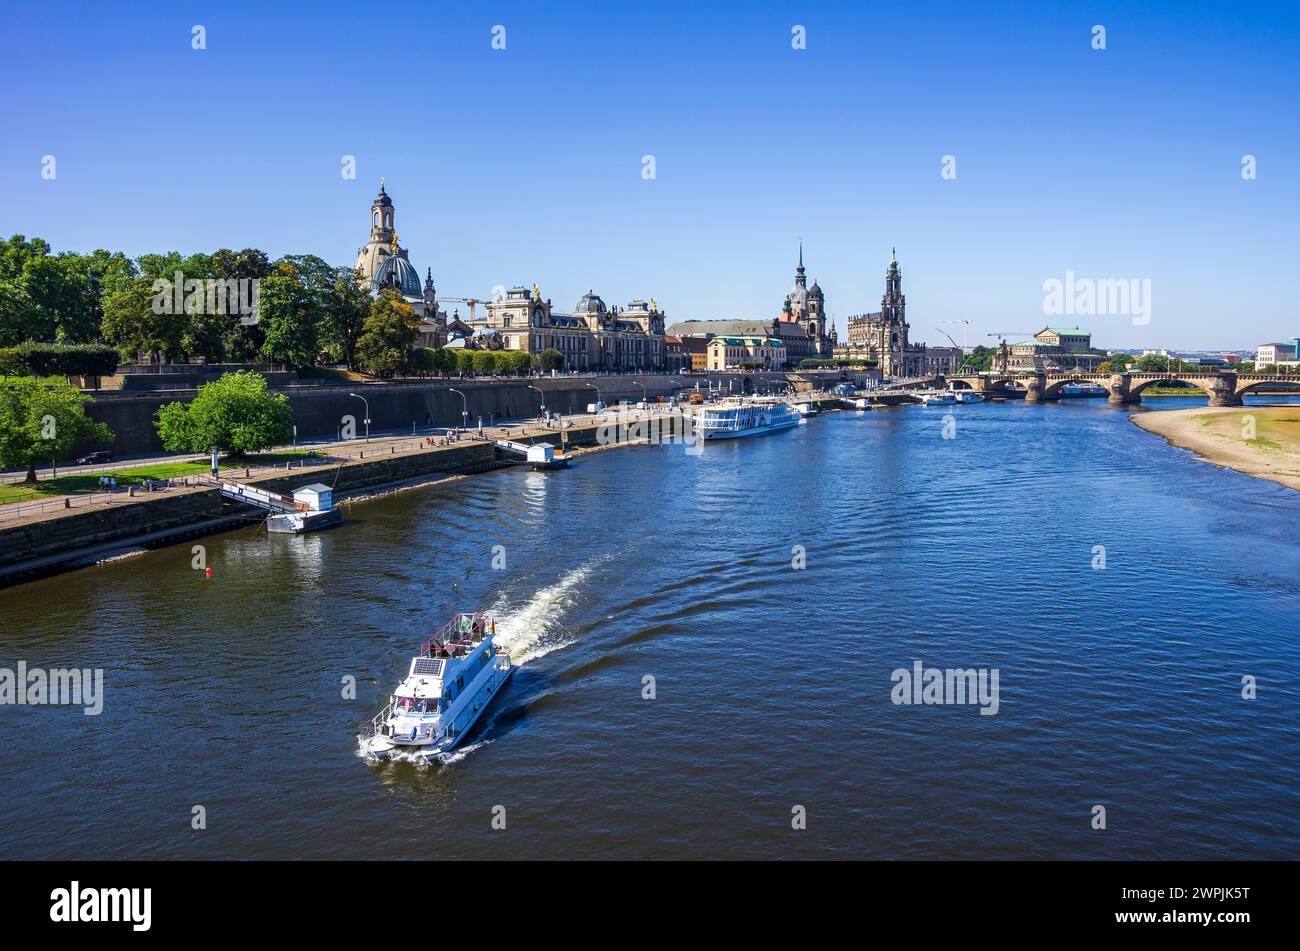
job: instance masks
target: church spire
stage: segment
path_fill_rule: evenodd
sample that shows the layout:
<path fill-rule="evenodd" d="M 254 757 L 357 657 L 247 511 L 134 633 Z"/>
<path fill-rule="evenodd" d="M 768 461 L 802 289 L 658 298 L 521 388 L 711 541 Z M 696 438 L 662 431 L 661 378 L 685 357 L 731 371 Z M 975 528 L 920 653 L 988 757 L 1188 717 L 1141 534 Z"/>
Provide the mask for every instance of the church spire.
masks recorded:
<path fill-rule="evenodd" d="M 806 285 L 806 273 L 803 261 L 802 244 L 802 238 L 799 241 L 799 250 L 798 265 L 796 269 L 796 287 L 802 287 Z"/>

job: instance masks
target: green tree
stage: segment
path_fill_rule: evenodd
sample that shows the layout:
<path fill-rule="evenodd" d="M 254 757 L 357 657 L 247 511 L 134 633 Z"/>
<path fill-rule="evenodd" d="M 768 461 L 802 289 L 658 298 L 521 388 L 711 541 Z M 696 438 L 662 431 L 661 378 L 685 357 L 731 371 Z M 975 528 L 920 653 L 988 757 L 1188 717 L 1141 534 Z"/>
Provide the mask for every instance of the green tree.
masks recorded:
<path fill-rule="evenodd" d="M 500 351 L 498 355 L 498 371 L 502 372 L 522 375 L 528 373 L 533 368 L 533 357 L 525 351 Z"/>
<path fill-rule="evenodd" d="M 164 447 L 170 451 L 206 452 L 215 447 L 237 455 L 260 451 L 289 442 L 292 437 L 292 410 L 287 398 L 282 394 L 268 392 L 265 377 L 250 371 L 240 371 L 224 375 L 212 382 L 200 387 L 194 399 L 188 403 L 172 402 L 161 407 L 156 414 L 156 428 Z"/>
<path fill-rule="evenodd" d="M 92 420 L 85 414 L 85 405 L 93 401 L 76 387 L 59 377 L 2 377 L 0 381 L 0 465 L 5 468 L 26 467 L 26 482 L 36 483 L 36 465 L 65 458 L 76 444 L 89 439 L 109 445 L 115 437 L 106 424 Z"/>
<path fill-rule="evenodd" d="M 407 366 L 416 336 L 418 323 L 410 305 L 405 303 L 395 291 L 385 290 L 372 301 L 371 312 L 365 322 L 363 332 L 357 341 L 357 355 L 360 365 L 371 373 L 387 376 L 396 373 Z"/>
<path fill-rule="evenodd" d="M 1158 354 L 1146 354 L 1141 357 L 1133 364 L 1133 368 L 1140 372 L 1164 372 L 1168 370 L 1169 364 L 1169 359 Z"/>
<path fill-rule="evenodd" d="M 496 353 L 486 350 L 474 351 L 473 358 L 473 370 L 480 373 L 492 373 L 496 371 L 498 367 L 498 362 Z"/>
<path fill-rule="evenodd" d="M 438 371 L 444 374 L 449 374 L 456 371 L 458 363 L 458 351 L 444 347 L 437 350 L 437 367 Z"/>
<path fill-rule="evenodd" d="M 0 346 L 12 346 L 30 340 L 43 339 L 45 329 L 41 313 L 21 282 L 15 279 L 0 280 Z"/>
<path fill-rule="evenodd" d="M 140 277 L 130 282 L 125 289 L 105 298 L 102 328 L 105 340 L 119 349 L 125 359 L 133 360 L 140 354 L 147 354 L 151 360 L 174 359 L 184 356 L 184 339 L 187 323 L 187 314 L 175 311 L 173 296 L 169 291 L 155 291 L 154 280 L 148 277 Z"/>
<path fill-rule="evenodd" d="M 474 367 L 474 351 L 466 349 L 455 351 L 456 355 L 456 371 L 463 373 L 473 372 Z"/>
<path fill-rule="evenodd" d="M 310 366 L 315 363 L 318 347 L 318 334 L 324 311 L 323 296 L 327 288 L 313 288 L 305 274 L 290 264 L 281 264 L 279 272 L 261 280 L 259 300 L 259 322 L 264 335 L 260 354 L 266 360 L 296 368 Z"/>
<path fill-rule="evenodd" d="M 219 280 L 263 280 L 273 273 L 274 269 L 266 253 L 258 249 L 248 248 L 239 251 L 223 248 L 211 253 L 210 260 L 212 277 Z M 260 352 L 264 339 L 264 332 L 259 322 L 248 324 L 235 320 L 225 322 L 224 357 L 237 360 L 252 359 Z"/>
<path fill-rule="evenodd" d="M 439 356 L 439 351 L 425 347 L 418 347 L 412 352 L 410 363 L 412 369 L 421 374 L 430 374 L 438 372 Z"/>
<path fill-rule="evenodd" d="M 99 249 L 87 254 L 63 252 L 54 258 L 64 270 L 68 287 L 66 305 L 57 316 L 57 338 L 63 342 L 84 343 L 99 340 L 102 334 L 103 298 L 124 289 L 137 274 L 137 269 L 133 261 L 120 252 L 112 252 Z"/>
<path fill-rule="evenodd" d="M 349 369 L 357 369 L 357 343 L 364 329 L 365 320 L 370 314 L 372 300 L 359 268 L 337 268 L 334 273 L 326 300 L 322 332 L 322 345 L 337 362 L 344 362 Z"/>
<path fill-rule="evenodd" d="M 562 352 L 553 348 L 546 348 L 539 356 L 539 364 L 541 369 L 548 372 L 560 370 L 564 368 L 564 356 Z"/>

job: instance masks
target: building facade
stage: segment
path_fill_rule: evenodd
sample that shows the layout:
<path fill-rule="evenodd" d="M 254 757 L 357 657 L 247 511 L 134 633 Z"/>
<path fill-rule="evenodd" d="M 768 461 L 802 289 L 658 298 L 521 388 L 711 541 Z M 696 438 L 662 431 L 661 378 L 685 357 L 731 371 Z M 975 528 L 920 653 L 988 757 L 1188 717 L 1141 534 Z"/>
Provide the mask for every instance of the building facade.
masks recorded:
<path fill-rule="evenodd" d="M 684 341 L 702 337 L 706 340 L 715 336 L 742 337 L 769 337 L 781 341 L 780 354 L 786 363 L 773 369 L 795 369 L 804 359 L 830 359 L 838 342 L 837 333 L 829 324 L 824 293 L 816 281 L 809 288 L 800 244 L 794 286 L 784 299 L 781 311 L 775 318 L 764 319 L 688 320 L 670 325 L 668 332 L 682 337 Z M 693 369 L 706 369 L 712 365 L 703 352 L 707 342 L 698 350 Z"/>
<path fill-rule="evenodd" d="M 1267 366 L 1279 365 L 1294 362 L 1298 356 L 1295 347 L 1288 343 L 1269 343 L 1258 346 L 1256 354 L 1255 363 L 1257 368 Z"/>
<path fill-rule="evenodd" d="M 1034 335 L 1032 340 L 1008 344 L 1006 351 L 1006 369 L 1056 370 L 1094 372 L 1109 356 L 1108 351 L 1091 348 L 1091 334 L 1078 328 L 1059 328 L 1045 327 Z"/>
<path fill-rule="evenodd" d="M 523 351 L 536 355 L 549 348 L 563 353 L 565 369 L 619 371 L 666 369 L 664 317 L 654 301 L 634 300 L 625 307 L 609 308 L 599 296 L 590 291 L 581 298 L 572 313 L 557 312 L 549 299 L 543 300 L 535 283 L 531 290 L 521 286 L 513 287 L 504 297 L 487 303 L 485 324 L 475 330 L 479 336 L 497 342 L 502 349 Z"/>
<path fill-rule="evenodd" d="M 885 275 L 885 290 L 879 312 L 851 316 L 848 320 L 847 346 L 836 351 L 837 358 L 874 360 L 884 376 L 895 379 L 953 373 L 960 365 L 964 355 L 958 347 L 929 347 L 925 344 L 910 342 L 910 326 L 906 318 L 906 299 L 901 290 L 901 275 L 895 251 Z"/>
<path fill-rule="evenodd" d="M 784 351 L 784 343 L 779 338 L 755 336 L 749 337 L 718 335 L 709 340 L 707 350 L 707 368 L 711 371 L 721 371 L 742 368 L 778 369 L 785 366 L 788 358 Z"/>

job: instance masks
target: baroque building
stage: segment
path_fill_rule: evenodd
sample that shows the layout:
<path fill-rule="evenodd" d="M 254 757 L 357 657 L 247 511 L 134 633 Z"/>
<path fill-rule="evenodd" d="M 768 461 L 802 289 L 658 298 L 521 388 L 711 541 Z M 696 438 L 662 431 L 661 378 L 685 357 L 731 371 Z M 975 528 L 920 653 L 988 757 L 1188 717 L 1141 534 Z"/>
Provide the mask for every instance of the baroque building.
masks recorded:
<path fill-rule="evenodd" d="M 810 358 L 814 359 L 831 358 L 836 342 L 837 333 L 832 326 L 828 332 L 824 293 L 815 279 L 811 288 L 807 288 L 801 241 L 794 286 L 786 298 L 773 335 L 784 339 L 790 361 L 796 365 L 801 359 Z M 792 324 L 804 332 L 798 334 Z"/>
<path fill-rule="evenodd" d="M 621 371 L 638 370 L 663 370 L 666 366 L 664 315 L 654 301 L 634 300 L 625 307 L 609 307 L 593 290 L 583 295 L 571 313 L 555 310 L 550 299 L 542 298 L 536 283 L 530 288 L 517 286 L 509 290 L 504 297 L 487 303 L 487 317 L 484 325 L 476 330 L 479 335 L 499 338 L 502 349 L 524 351 L 536 356 L 546 349 L 555 349 L 564 355 L 565 369 Z"/>
<path fill-rule="evenodd" d="M 909 338 L 910 326 L 906 318 L 906 299 L 901 290 L 901 274 L 894 250 L 885 277 L 885 290 L 879 312 L 851 316 L 848 320 L 847 346 L 836 351 L 836 357 L 874 360 L 886 378 L 906 378 L 953 372 L 961 363 L 963 356 L 961 349 L 956 347 L 929 347 L 923 343 L 912 343 Z"/>
<path fill-rule="evenodd" d="M 995 369 L 1074 370 L 1092 372 L 1109 357 L 1106 351 L 1091 348 L 1091 334 L 1078 328 L 1057 328 L 1045 327 L 1034 335 L 1033 339 L 1000 347 L 998 355 L 995 359 Z"/>
<path fill-rule="evenodd" d="M 705 369 L 709 363 L 703 353 L 709 339 L 715 336 L 743 338 L 772 338 L 780 342 L 763 359 L 777 359 L 774 369 L 796 369 L 804 359 L 831 359 L 838 342 L 837 331 L 829 324 L 824 293 L 816 281 L 808 288 L 801 243 L 794 286 L 786 296 L 779 315 L 770 319 L 689 320 L 677 323 L 668 328 L 670 334 L 681 336 L 684 342 L 702 336 L 705 340 L 693 365 L 693 369 Z"/>
<path fill-rule="evenodd" d="M 422 284 L 417 269 L 410 263 L 408 250 L 399 246 L 394 204 L 381 177 L 379 192 L 372 202 L 369 240 L 358 252 L 355 266 L 374 297 L 384 290 L 396 291 L 420 319 L 418 345 L 429 347 L 440 347 L 468 340 L 474 329 L 440 309 L 430 267 Z"/>

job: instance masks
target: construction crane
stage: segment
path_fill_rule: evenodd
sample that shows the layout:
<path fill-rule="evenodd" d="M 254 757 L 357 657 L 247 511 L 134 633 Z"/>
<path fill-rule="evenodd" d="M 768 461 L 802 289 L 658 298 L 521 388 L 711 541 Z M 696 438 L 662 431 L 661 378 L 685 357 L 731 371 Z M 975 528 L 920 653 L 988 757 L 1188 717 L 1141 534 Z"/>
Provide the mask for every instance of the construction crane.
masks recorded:
<path fill-rule="evenodd" d="M 464 303 L 468 306 L 469 312 L 469 322 L 474 322 L 475 305 L 487 303 L 488 302 L 482 299 L 467 298 L 452 296 L 446 296 L 439 294 L 437 297 L 439 303 L 448 302 Z"/>
<path fill-rule="evenodd" d="M 958 319 L 945 321 L 946 324 L 959 324 L 963 326 L 963 342 L 962 346 L 963 352 L 966 348 L 967 330 L 973 321 L 969 319 Z M 954 341 L 954 346 L 956 345 Z"/>

